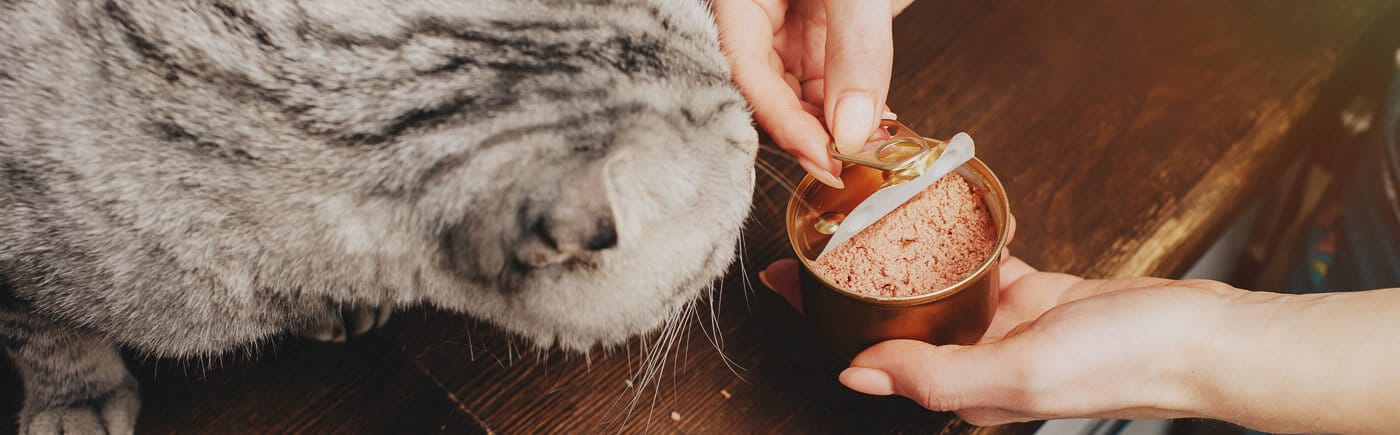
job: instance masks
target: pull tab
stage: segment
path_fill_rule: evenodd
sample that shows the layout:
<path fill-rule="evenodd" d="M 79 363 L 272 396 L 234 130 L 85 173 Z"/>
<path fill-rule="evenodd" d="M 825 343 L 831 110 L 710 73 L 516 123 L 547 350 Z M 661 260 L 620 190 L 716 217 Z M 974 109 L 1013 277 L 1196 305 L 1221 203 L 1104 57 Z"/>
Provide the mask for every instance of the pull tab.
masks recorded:
<path fill-rule="evenodd" d="M 862 150 L 855 154 L 845 154 L 840 152 L 833 143 L 829 144 L 829 151 L 834 158 L 841 161 L 869 167 L 883 171 L 886 181 L 882 188 L 907 181 L 919 176 L 942 155 L 947 146 L 946 142 L 926 138 L 913 131 L 898 121 L 885 119 L 881 121 L 877 135 L 877 139 L 866 143 Z"/>

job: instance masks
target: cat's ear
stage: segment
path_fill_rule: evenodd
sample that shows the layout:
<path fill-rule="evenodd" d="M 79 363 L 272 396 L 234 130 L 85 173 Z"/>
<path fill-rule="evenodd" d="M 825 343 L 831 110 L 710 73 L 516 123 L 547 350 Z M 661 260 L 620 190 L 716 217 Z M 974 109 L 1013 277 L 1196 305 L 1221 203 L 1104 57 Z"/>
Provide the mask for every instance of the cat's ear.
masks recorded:
<path fill-rule="evenodd" d="M 521 245 L 518 253 L 521 260 L 528 264 L 536 267 L 563 262 L 580 254 L 608 249 L 617 245 L 618 238 L 611 197 L 609 193 L 606 160 L 599 160 L 585 163 L 578 172 L 562 179 L 558 196 L 553 203 L 546 207 L 543 214 L 530 222 L 528 239 Z"/>

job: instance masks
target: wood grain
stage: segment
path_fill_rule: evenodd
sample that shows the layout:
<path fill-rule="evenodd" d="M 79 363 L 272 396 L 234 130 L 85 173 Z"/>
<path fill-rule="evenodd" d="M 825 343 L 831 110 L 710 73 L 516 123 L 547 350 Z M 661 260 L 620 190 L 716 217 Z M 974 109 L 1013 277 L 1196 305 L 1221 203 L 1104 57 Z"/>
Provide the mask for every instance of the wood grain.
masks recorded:
<path fill-rule="evenodd" d="M 935 13 L 932 2 L 917 5 L 935 21 L 928 29 L 958 25 L 976 15 L 961 45 L 930 37 L 899 45 L 892 105 L 907 123 L 940 136 L 967 130 L 979 141 L 979 152 L 1007 185 L 1026 238 L 1018 240 L 1016 251 L 1036 265 L 1097 276 L 1178 274 L 1223 228 L 1221 223 L 1232 216 L 1289 154 L 1279 139 L 1310 106 L 1364 32 L 1389 10 L 1384 3 L 1315 4 L 1303 2 L 1175 2 L 1150 5 L 1108 1 L 1043 4 L 1008 2 L 949 5 L 951 17 Z"/>
<path fill-rule="evenodd" d="M 896 20 L 896 57 L 890 103 L 905 123 L 930 136 L 945 137 L 966 130 L 978 140 L 979 154 L 1005 182 L 1020 226 L 1013 251 L 1039 267 L 1096 276 L 1173 275 L 1183 271 L 1251 197 L 1267 188 L 1285 161 L 1307 143 L 1286 140 L 1290 133 L 1325 120 L 1318 112 L 1325 90 L 1355 87 L 1347 67 L 1360 46 L 1394 37 L 1400 23 L 1396 5 L 1383 0 L 1342 2 L 1198 0 L 1154 3 L 1101 0 L 963 2 L 919 1 Z M 768 148 L 761 153 L 760 184 L 738 264 L 669 347 L 653 340 L 585 356 L 535 352 L 462 317 L 429 309 L 400 313 L 390 329 L 343 346 L 289 342 L 249 363 L 231 355 L 229 365 L 185 371 L 195 363 L 131 361 L 143 383 L 142 432 L 447 432 L 490 433 L 622 432 L 677 433 L 1030 433 L 1035 424 L 977 429 L 947 414 L 928 412 L 903 399 L 865 397 L 841 388 L 834 380 L 842 366 L 806 333 L 802 319 L 771 294 L 752 288 L 758 268 L 789 254 L 780 216 L 789 184 L 801 174 L 789 157 Z M 0 370 L 0 410 L 12 415 L 18 407 L 18 382 Z M 641 384 L 643 353 L 669 349 L 655 380 Z"/>

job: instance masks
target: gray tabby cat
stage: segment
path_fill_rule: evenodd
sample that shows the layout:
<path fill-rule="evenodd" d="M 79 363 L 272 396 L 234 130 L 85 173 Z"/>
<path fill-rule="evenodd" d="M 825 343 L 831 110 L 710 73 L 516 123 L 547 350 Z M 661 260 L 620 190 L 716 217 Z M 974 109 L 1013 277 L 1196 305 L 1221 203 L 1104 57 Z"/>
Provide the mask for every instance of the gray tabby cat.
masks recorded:
<path fill-rule="evenodd" d="M 173 1 L 144 0 L 0 0 L 0 339 L 23 378 L 25 401 L 19 424 L 26 433 L 133 431 L 138 407 L 137 387 L 117 353 L 118 346 L 161 357 L 209 355 L 239 349 L 288 330 L 335 338 L 382 323 L 391 308 L 425 303 L 467 313 L 544 346 L 578 350 L 616 343 L 659 326 L 727 269 L 752 195 L 757 138 L 744 102 L 732 85 L 706 5 L 696 0 L 577 1 L 279 0 Z"/>

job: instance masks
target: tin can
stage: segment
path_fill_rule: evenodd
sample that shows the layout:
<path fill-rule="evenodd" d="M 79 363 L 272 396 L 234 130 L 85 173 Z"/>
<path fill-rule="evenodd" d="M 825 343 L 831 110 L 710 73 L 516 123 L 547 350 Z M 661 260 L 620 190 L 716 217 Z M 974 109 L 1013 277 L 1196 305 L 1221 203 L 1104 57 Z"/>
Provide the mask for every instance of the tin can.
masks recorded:
<path fill-rule="evenodd" d="M 975 157 L 953 171 L 978 188 L 998 232 L 997 244 L 991 255 L 963 279 L 949 286 L 916 296 L 896 297 L 871 296 L 846 289 L 814 273 L 814 261 L 830 237 L 830 230 L 821 228 L 834 213 L 845 215 L 872 193 L 888 183 L 889 171 L 862 165 L 847 165 L 841 174 L 845 189 L 830 188 L 808 175 L 799 182 L 787 206 L 786 224 L 789 240 L 800 264 L 800 283 L 805 316 L 814 324 L 816 333 L 840 357 L 850 359 L 869 346 L 890 339 L 913 339 L 935 344 L 972 344 L 978 341 L 990 324 L 998 303 L 1000 257 L 1008 239 L 1010 210 L 1004 186 L 984 163 Z"/>

